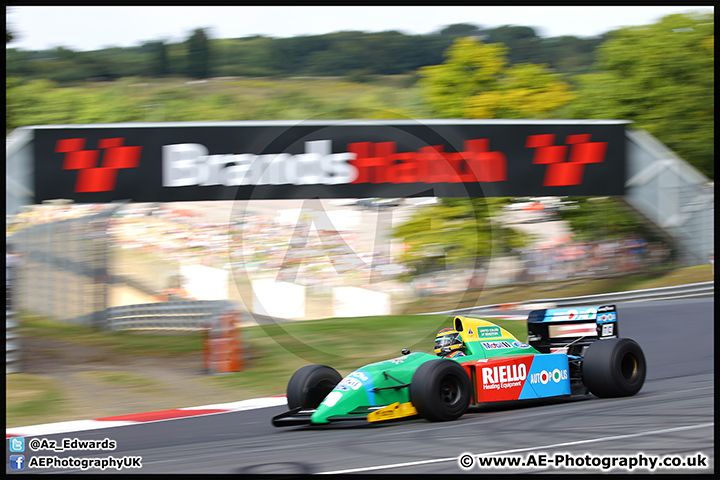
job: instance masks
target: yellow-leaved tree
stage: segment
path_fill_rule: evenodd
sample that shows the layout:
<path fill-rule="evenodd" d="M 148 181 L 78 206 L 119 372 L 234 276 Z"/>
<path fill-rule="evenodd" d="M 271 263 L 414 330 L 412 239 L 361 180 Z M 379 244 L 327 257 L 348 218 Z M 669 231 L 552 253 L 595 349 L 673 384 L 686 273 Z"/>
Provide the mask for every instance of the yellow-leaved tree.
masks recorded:
<path fill-rule="evenodd" d="M 506 47 L 501 44 L 486 44 L 472 37 L 464 37 L 456 40 L 445 53 L 445 63 L 424 67 L 420 71 L 420 86 L 434 116 L 442 118 L 479 118 L 540 119 L 557 118 L 559 110 L 577 97 L 570 86 L 560 75 L 551 72 L 546 65 L 526 64 L 508 65 Z"/>

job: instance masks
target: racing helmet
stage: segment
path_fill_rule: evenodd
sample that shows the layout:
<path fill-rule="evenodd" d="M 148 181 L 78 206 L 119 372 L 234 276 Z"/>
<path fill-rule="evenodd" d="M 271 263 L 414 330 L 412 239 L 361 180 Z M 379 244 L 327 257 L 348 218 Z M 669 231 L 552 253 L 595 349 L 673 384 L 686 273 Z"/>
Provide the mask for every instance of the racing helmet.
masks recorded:
<path fill-rule="evenodd" d="M 439 331 L 437 335 L 436 335 L 434 351 L 436 355 L 443 357 L 451 355 L 464 349 L 464 344 L 459 332 L 451 328 L 447 328 Z"/>

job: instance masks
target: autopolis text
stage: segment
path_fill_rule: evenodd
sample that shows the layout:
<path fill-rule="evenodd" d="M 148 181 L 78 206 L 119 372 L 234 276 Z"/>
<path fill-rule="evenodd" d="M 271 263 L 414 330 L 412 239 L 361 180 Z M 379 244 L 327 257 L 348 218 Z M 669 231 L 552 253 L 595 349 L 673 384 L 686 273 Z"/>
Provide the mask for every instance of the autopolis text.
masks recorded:
<path fill-rule="evenodd" d="M 105 470 L 110 469 L 122 470 L 124 468 L 142 468 L 142 456 L 125 456 L 118 458 L 112 456 L 101 458 L 82 458 L 68 457 L 46 456 L 34 456 L 28 459 L 28 468 L 78 468 L 82 470 L 95 469 Z"/>
<path fill-rule="evenodd" d="M 34 438 L 27 442 L 31 451 L 51 451 L 60 452 L 76 450 L 100 450 L 107 451 L 115 450 L 117 441 L 106 438 L 102 440 L 83 440 L 76 438 L 64 438 L 60 440 L 41 438 Z"/>
<path fill-rule="evenodd" d="M 458 465 L 465 470 L 473 468 L 545 468 L 568 469 L 589 469 L 606 471 L 615 470 L 621 470 L 632 471 L 636 469 L 640 469 L 652 471 L 662 469 L 699 469 L 708 468 L 708 457 L 701 453 L 683 456 L 679 455 L 648 455 L 641 453 L 630 455 L 600 455 L 587 453 L 583 454 L 557 453 L 558 454 L 533 453 L 525 455 L 474 455 L 465 453 L 458 458 Z"/>

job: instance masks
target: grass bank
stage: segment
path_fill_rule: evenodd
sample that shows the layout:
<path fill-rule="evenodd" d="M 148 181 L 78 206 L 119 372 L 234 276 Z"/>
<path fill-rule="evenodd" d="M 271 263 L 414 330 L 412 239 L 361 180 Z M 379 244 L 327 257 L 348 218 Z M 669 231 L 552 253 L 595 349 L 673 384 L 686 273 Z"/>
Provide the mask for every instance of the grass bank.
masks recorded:
<path fill-rule="evenodd" d="M 440 295 L 418 299 L 407 304 L 401 313 L 409 314 L 439 311 L 483 305 L 490 305 L 579 296 L 656 288 L 710 281 L 715 280 L 711 265 L 701 265 L 676 269 L 664 269 L 622 276 L 558 280 L 545 282 L 519 283 L 473 290 L 465 292 Z"/>

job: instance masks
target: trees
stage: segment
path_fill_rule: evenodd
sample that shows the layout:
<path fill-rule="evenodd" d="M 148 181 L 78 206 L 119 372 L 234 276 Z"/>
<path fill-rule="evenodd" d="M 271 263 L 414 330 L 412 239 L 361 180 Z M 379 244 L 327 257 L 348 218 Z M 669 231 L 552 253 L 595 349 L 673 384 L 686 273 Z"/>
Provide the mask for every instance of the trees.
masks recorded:
<path fill-rule="evenodd" d="M 455 38 L 459 37 L 463 37 L 480 36 L 482 32 L 479 27 L 473 24 L 461 23 L 457 24 L 452 24 L 445 27 L 439 31 L 439 35 Z"/>
<path fill-rule="evenodd" d="M 143 44 L 139 49 L 140 54 L 146 55 L 148 65 L 147 69 L 152 77 L 162 77 L 168 75 L 169 71 L 169 63 L 167 47 L 164 41 L 151 41 Z"/>
<path fill-rule="evenodd" d="M 595 61 L 595 53 L 596 49 L 604 40 L 604 36 L 585 38 L 580 38 L 573 36 L 563 36 L 544 39 L 541 43 L 541 57 L 556 71 L 571 75 L 576 75 L 590 73 L 592 67 Z M 572 78 L 567 79 L 572 82 Z"/>
<path fill-rule="evenodd" d="M 541 40 L 537 35 L 533 28 L 525 26 L 516 26 L 504 25 L 488 31 L 487 37 L 484 41 L 488 43 L 503 43 L 509 50 L 509 61 L 513 64 L 522 63 L 537 62 L 541 54 Z"/>
<path fill-rule="evenodd" d="M 80 81 L 90 78 L 112 79 L 131 76 L 190 76 L 196 78 L 211 76 L 346 76 L 415 74 L 418 68 L 443 63 L 443 54 L 457 38 L 471 37 L 495 44 L 504 44 L 508 49 L 504 54 L 512 65 L 520 62 L 545 63 L 561 71 L 571 70 L 575 73 L 587 71 L 598 40 L 571 39 L 558 43 L 551 39 L 538 38 L 531 27 L 507 26 L 487 30 L 471 24 L 454 24 L 428 34 L 409 35 L 396 31 L 371 32 L 343 31 L 320 35 L 306 35 L 284 38 L 257 36 L 229 39 L 210 39 L 206 29 L 195 30 L 182 42 L 174 43 L 158 40 L 148 41 L 139 46 L 106 48 L 85 52 L 75 52 L 67 48 L 60 50 L 25 51 L 8 48 L 7 73 L 12 76 L 52 79 L 61 83 Z"/>
<path fill-rule="evenodd" d="M 478 93 L 468 100 L 466 106 L 466 114 L 472 118 L 497 118 L 520 119 L 529 118 L 544 119 L 553 118 L 560 108 L 570 103 L 577 96 L 572 90 L 569 84 L 565 82 L 556 74 L 549 73 L 545 65 L 520 64 L 508 68 L 504 75 L 504 80 L 491 90 Z"/>
<path fill-rule="evenodd" d="M 197 28 L 186 42 L 187 54 L 187 59 L 186 74 L 190 77 L 200 79 L 209 77 L 209 59 L 210 53 L 209 40 L 203 28 Z"/>
<path fill-rule="evenodd" d="M 435 116 L 446 118 L 552 118 L 557 111 L 575 98 L 570 86 L 558 74 L 550 73 L 545 65 L 519 64 L 508 68 L 507 47 L 500 43 L 486 44 L 475 38 L 458 38 L 446 52 L 444 64 L 424 67 L 420 72 L 420 86 Z"/>
<path fill-rule="evenodd" d="M 656 232 L 651 229 L 646 221 L 634 210 L 619 198 L 607 197 L 569 197 L 563 202 L 573 208 L 561 208 L 558 213 L 561 219 L 568 222 L 577 239 L 583 241 L 594 241 L 608 239 L 616 239 L 631 235 L 640 235 L 647 240 L 660 240 Z"/>
<path fill-rule="evenodd" d="M 403 242 L 405 249 L 398 259 L 408 270 L 408 277 L 451 268 L 473 268 L 489 258 L 494 254 L 503 254 L 517 248 L 524 248 L 530 240 L 527 236 L 505 227 L 494 220 L 499 214 L 502 206 L 510 202 L 509 198 L 441 198 L 437 204 L 423 207 L 406 222 L 394 229 L 392 237 Z"/>
<path fill-rule="evenodd" d="M 600 72 L 578 77 L 580 97 L 568 108 L 572 118 L 622 119 L 635 121 L 636 126 L 647 130 L 710 178 L 714 178 L 714 16 L 710 14 L 681 14 L 666 16 L 657 24 L 619 29 L 609 34 L 609 39 L 599 47 L 596 69 Z"/>

